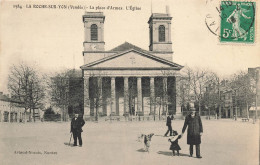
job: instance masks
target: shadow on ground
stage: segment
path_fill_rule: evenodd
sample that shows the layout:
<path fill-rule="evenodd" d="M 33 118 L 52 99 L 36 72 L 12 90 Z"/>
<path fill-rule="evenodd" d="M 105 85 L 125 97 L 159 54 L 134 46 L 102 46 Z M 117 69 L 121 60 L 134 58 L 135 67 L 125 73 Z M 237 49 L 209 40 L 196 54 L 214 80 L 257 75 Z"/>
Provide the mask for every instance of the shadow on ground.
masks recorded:
<path fill-rule="evenodd" d="M 74 145 L 72 143 L 64 142 L 64 146 L 65 145 L 72 147 Z"/>
<path fill-rule="evenodd" d="M 162 155 L 169 156 L 173 156 L 172 152 L 170 151 L 158 151 L 157 153 Z M 189 155 L 187 154 L 180 153 L 180 156 L 184 156 L 189 157 Z M 177 156 L 177 155 L 176 154 L 176 156 Z"/>
<path fill-rule="evenodd" d="M 148 152 L 146 151 L 142 148 L 137 150 L 139 152 Z"/>

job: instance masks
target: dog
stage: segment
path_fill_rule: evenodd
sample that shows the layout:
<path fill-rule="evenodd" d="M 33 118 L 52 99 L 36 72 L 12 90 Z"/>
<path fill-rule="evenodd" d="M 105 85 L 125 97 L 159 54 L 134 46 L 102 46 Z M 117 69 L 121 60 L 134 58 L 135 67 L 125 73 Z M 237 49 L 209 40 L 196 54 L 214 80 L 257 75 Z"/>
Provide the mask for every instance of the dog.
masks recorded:
<path fill-rule="evenodd" d="M 138 137 L 138 141 L 141 142 L 142 138 L 144 141 L 143 140 L 144 144 L 144 150 L 149 153 L 150 149 L 152 136 L 155 134 L 153 133 L 149 134 L 145 135 L 147 134 L 140 134 L 142 135 Z"/>

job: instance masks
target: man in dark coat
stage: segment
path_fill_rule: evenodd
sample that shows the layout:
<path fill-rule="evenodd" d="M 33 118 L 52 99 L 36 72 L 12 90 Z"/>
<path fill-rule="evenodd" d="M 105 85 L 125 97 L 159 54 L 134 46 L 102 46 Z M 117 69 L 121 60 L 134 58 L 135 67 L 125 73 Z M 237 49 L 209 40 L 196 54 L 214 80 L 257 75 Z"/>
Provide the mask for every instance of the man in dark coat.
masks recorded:
<path fill-rule="evenodd" d="M 173 115 L 168 115 L 166 122 L 166 127 L 167 125 L 168 129 L 164 136 L 167 136 L 170 131 L 170 136 L 172 136 L 172 127 L 171 123 L 172 125 L 171 121 L 173 120 Z"/>
<path fill-rule="evenodd" d="M 200 154 L 201 134 L 202 136 L 203 130 L 201 119 L 199 115 L 193 110 L 190 114 L 186 116 L 184 124 L 182 131 L 182 137 L 188 125 L 187 138 L 187 144 L 191 145 L 190 146 L 190 157 L 192 157 L 193 153 L 193 145 L 196 145 L 196 157 L 198 158 L 202 158 Z"/>
<path fill-rule="evenodd" d="M 76 113 L 74 118 L 72 119 L 71 124 L 71 128 L 70 132 L 74 133 L 73 134 L 74 144 L 73 146 L 77 146 L 77 138 L 79 141 L 79 146 L 82 147 L 82 143 L 81 132 L 83 132 L 82 129 L 83 125 L 84 127 L 85 122 L 81 116 L 80 118 L 78 113 Z"/>

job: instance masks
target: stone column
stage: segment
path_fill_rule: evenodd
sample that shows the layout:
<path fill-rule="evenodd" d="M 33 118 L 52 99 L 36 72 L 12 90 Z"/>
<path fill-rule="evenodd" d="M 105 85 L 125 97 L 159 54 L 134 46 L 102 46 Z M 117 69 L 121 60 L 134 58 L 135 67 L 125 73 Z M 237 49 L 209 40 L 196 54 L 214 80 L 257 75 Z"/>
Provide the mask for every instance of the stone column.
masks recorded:
<path fill-rule="evenodd" d="M 100 111 L 100 109 L 101 105 L 103 109 L 102 95 L 102 91 L 103 93 L 102 88 L 102 77 L 97 77 L 98 89 L 97 88 L 98 92 L 98 96 L 96 97 L 100 97 L 96 99 L 98 99 L 98 103 L 96 111 L 97 111 L 98 114 Z"/>
<path fill-rule="evenodd" d="M 128 89 L 129 91 L 128 87 L 129 89 L 128 82 L 128 77 L 124 77 L 124 114 L 127 114 L 125 113 L 129 114 L 129 94 Z"/>
<path fill-rule="evenodd" d="M 167 104 L 168 100 L 167 87 L 167 77 L 163 77 L 163 105 L 162 103 L 163 107 L 162 105 L 163 111 L 164 112 L 162 113 L 167 114 Z"/>
<path fill-rule="evenodd" d="M 84 77 L 84 118 L 87 119 L 85 118 L 90 116 L 90 106 L 89 91 L 89 77 L 84 76 L 83 79 Z"/>
<path fill-rule="evenodd" d="M 104 41 L 104 23 L 101 23 L 100 22 L 101 26 L 100 32 L 101 36 L 100 40 L 103 41 Z"/>
<path fill-rule="evenodd" d="M 154 81 L 154 77 L 150 77 L 150 115 L 154 115 L 155 113 L 155 90 Z"/>
<path fill-rule="evenodd" d="M 180 84 L 181 86 L 180 81 L 180 77 L 179 76 L 175 76 L 175 90 L 174 88 L 175 92 L 174 92 L 176 95 L 176 114 L 177 116 L 180 115 L 182 116 L 181 111 L 181 105 L 180 90 Z"/>
<path fill-rule="evenodd" d="M 168 33 L 169 31 L 168 38 L 168 42 L 171 42 L 171 23 L 168 23 L 169 27 L 168 25 Z"/>
<path fill-rule="evenodd" d="M 142 103 L 142 84 L 141 77 L 137 77 L 137 96 L 138 94 L 137 99 L 137 110 L 140 115 L 140 112 L 143 116 L 143 110 L 142 106 L 143 108 Z"/>
<path fill-rule="evenodd" d="M 102 108 L 103 112 L 102 110 L 104 116 L 105 114 L 107 117 L 107 97 L 106 93 L 107 89 L 106 90 L 107 85 L 105 85 L 107 81 L 107 78 L 106 81 L 104 77 L 103 81 L 104 79 L 104 84 L 102 81 L 102 89 L 103 87 L 102 91 L 103 89 L 102 94 Z"/>
<path fill-rule="evenodd" d="M 116 112 L 116 90 L 115 77 L 111 77 L 111 115 L 113 113 L 115 116 Z"/>

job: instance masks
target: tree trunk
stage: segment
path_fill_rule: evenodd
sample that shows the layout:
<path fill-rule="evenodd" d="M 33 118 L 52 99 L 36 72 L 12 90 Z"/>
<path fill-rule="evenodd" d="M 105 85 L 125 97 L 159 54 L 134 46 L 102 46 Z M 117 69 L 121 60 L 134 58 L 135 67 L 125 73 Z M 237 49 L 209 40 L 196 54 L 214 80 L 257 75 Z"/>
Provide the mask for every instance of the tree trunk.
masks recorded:
<path fill-rule="evenodd" d="M 35 123 L 35 109 L 33 109 L 33 119 Z"/>
<path fill-rule="evenodd" d="M 160 104 L 159 109 L 159 121 L 161 117 L 160 111 L 162 104 L 162 97 L 160 97 L 160 102 L 159 106 Z"/>
<path fill-rule="evenodd" d="M 161 113 L 160 115 L 161 103 L 159 106 L 159 119 L 160 121 Z"/>
<path fill-rule="evenodd" d="M 156 105 L 154 99 L 152 103 L 153 105 L 154 110 L 153 108 L 153 114 L 154 120 L 155 122 L 156 113 L 155 115 Z M 150 106 L 151 106 L 151 105 L 150 104 Z"/>
<path fill-rule="evenodd" d="M 155 101 L 153 99 L 154 112 L 154 122 L 156 119 L 155 120 L 156 116 L 156 112 L 155 114 L 156 110 L 156 104 L 154 103 Z"/>
<path fill-rule="evenodd" d="M 31 107 L 30 109 L 30 113 L 29 117 L 29 121 L 30 123 L 32 119 L 31 118 Z"/>
<path fill-rule="evenodd" d="M 247 114 L 247 119 L 249 119 L 249 115 L 248 102 L 246 102 L 246 108 L 247 112 L 246 110 Z"/>
<path fill-rule="evenodd" d="M 64 111 L 64 105 L 62 106 L 61 115 L 61 123 L 63 121 Z"/>
<path fill-rule="evenodd" d="M 98 121 L 98 115 L 99 105 L 98 107 L 99 103 L 99 99 L 96 99 L 96 113 L 95 120 Z"/>
<path fill-rule="evenodd" d="M 24 111 L 24 116 L 23 116 L 25 124 L 26 122 L 26 108 Z"/>
<path fill-rule="evenodd" d="M 210 121 L 210 114 L 211 116 L 210 112 L 210 108 L 208 108 L 209 114 L 209 118 L 208 118 Z"/>
<path fill-rule="evenodd" d="M 201 115 L 201 104 L 199 99 L 199 115 Z"/>
<path fill-rule="evenodd" d="M 235 120 L 237 120 L 237 105 L 235 108 Z"/>
<path fill-rule="evenodd" d="M 222 114 L 221 110 L 222 111 L 221 109 L 221 105 L 219 105 L 219 117 L 221 120 Z"/>

